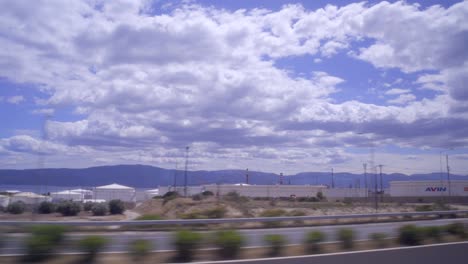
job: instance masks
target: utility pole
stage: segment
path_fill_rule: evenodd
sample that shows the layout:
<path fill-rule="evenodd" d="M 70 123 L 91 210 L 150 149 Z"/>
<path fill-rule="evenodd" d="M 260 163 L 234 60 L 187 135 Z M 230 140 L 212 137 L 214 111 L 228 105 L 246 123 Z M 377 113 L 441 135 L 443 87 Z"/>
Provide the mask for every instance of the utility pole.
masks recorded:
<path fill-rule="evenodd" d="M 375 208 L 377 213 L 378 209 L 378 197 L 377 193 L 378 185 L 377 175 L 378 174 L 374 173 L 374 194 Z"/>
<path fill-rule="evenodd" d="M 175 168 L 173 181 L 174 191 L 177 192 L 177 173 L 178 165 L 178 161 L 176 160 L 175 164 Z"/>
<path fill-rule="evenodd" d="M 365 163 L 363 164 L 364 172 L 364 184 L 366 191 L 366 195 L 367 197 L 368 189 L 367 174 L 367 163 Z"/>
<path fill-rule="evenodd" d="M 190 146 L 186 146 L 185 164 L 184 179 L 184 196 L 187 197 L 187 177 L 188 163 L 189 147 Z"/>
<path fill-rule="evenodd" d="M 446 154 L 446 159 L 447 173 L 448 189 L 449 198 L 451 195 L 451 188 L 450 173 L 450 169 L 449 165 L 448 154 Z"/>
<path fill-rule="evenodd" d="M 334 175 L 334 171 L 332 167 L 331 169 L 332 183 L 332 188 L 335 188 Z"/>
<path fill-rule="evenodd" d="M 247 167 L 246 172 L 246 184 L 249 184 L 249 171 Z"/>
<path fill-rule="evenodd" d="M 382 173 L 382 169 L 383 165 L 379 164 L 381 165 L 377 165 L 379 166 L 380 182 L 380 192 L 383 192 L 383 184 Z"/>
<path fill-rule="evenodd" d="M 283 173 L 280 173 L 279 182 L 280 185 L 284 184 L 283 183 Z"/>
<path fill-rule="evenodd" d="M 380 182 L 380 190 L 379 194 L 381 198 L 381 202 L 383 202 L 383 193 L 384 195 L 383 186 L 382 172 L 382 168 L 383 166 L 381 163 L 379 166 Z"/>

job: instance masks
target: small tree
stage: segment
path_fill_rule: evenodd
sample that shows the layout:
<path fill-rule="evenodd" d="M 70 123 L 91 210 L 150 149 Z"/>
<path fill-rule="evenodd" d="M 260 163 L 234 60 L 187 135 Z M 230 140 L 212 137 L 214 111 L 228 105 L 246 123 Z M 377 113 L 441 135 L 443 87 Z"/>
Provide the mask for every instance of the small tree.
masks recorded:
<path fill-rule="evenodd" d="M 133 259 L 138 262 L 142 261 L 143 259 L 147 257 L 149 253 L 152 249 L 152 245 L 151 241 L 143 239 L 139 239 L 132 241 L 129 245 L 129 251 Z"/>
<path fill-rule="evenodd" d="M 49 214 L 54 212 L 55 210 L 55 204 L 51 202 L 45 201 L 44 201 L 40 203 L 38 209 L 38 213 L 43 214 Z"/>
<path fill-rule="evenodd" d="M 232 230 L 222 230 L 224 231 L 219 231 L 215 233 L 215 245 L 219 247 L 218 252 L 219 257 L 226 259 L 231 259 L 236 257 L 239 253 L 240 249 L 244 242 L 244 239 L 238 231 Z"/>
<path fill-rule="evenodd" d="M 26 206 L 24 202 L 20 201 L 15 201 L 17 202 L 10 203 L 7 207 L 6 211 L 9 213 L 14 214 L 22 214 L 25 210 Z"/>
<path fill-rule="evenodd" d="M 95 235 L 91 235 L 84 238 L 79 241 L 79 248 L 86 253 L 86 256 L 85 263 L 93 263 L 95 260 L 98 253 L 103 250 L 106 245 L 109 241 L 104 237 Z"/>
<path fill-rule="evenodd" d="M 116 199 L 118 200 L 111 200 L 109 203 L 109 210 L 110 214 L 122 214 L 125 210 L 125 206 L 123 202 L 123 201 Z"/>
<path fill-rule="evenodd" d="M 108 212 L 108 208 L 107 204 L 103 203 L 97 203 L 95 204 L 94 204 L 91 210 L 92 214 L 95 216 L 103 216 L 107 214 Z"/>
<path fill-rule="evenodd" d="M 57 212 L 61 213 L 64 216 L 76 216 L 81 210 L 80 204 L 76 202 L 70 201 L 63 201 L 65 202 L 61 202 L 57 207 Z"/>
<path fill-rule="evenodd" d="M 353 248 L 354 232 L 352 229 L 345 228 L 341 228 L 343 229 L 338 230 L 338 240 L 341 241 L 341 245 L 343 249 L 351 249 Z"/>
<path fill-rule="evenodd" d="M 306 252 L 310 254 L 319 253 L 321 250 L 320 243 L 321 243 L 326 240 L 325 239 L 325 235 L 323 232 L 319 231 L 312 231 L 308 233 L 307 232 L 305 239 L 304 244 L 305 242 L 305 248 Z"/>
<path fill-rule="evenodd" d="M 270 249 L 269 256 L 273 256 L 273 257 L 281 255 L 282 251 L 282 250 L 287 242 L 286 238 L 282 235 L 276 234 L 269 234 L 264 237 L 264 241 L 269 245 Z"/>
<path fill-rule="evenodd" d="M 192 260 L 195 251 L 198 247 L 198 245 L 202 237 L 199 233 L 194 232 L 186 230 L 182 230 L 175 233 L 174 245 L 176 249 L 177 253 L 177 259 L 180 261 L 184 261 L 188 262 Z"/>

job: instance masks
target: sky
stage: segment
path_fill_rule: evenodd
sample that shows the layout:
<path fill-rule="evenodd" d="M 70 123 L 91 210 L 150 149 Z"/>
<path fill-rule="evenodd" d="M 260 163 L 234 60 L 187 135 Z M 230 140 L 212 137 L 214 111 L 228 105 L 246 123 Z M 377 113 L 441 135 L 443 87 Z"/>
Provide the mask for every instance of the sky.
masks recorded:
<path fill-rule="evenodd" d="M 0 169 L 54 168 L 77 168 L 121 164 L 143 164 L 167 168 L 183 168 L 188 145 L 188 170 L 244 169 L 289 174 L 312 171 L 363 172 L 363 163 L 371 172 L 381 163 L 384 173 L 398 172 L 410 174 L 446 171 L 448 158 L 451 173 L 468 176 L 468 1 L 373 1 L 363 2 L 341 1 L 218 1 L 98 0 L 54 1 L 0 0 Z"/>

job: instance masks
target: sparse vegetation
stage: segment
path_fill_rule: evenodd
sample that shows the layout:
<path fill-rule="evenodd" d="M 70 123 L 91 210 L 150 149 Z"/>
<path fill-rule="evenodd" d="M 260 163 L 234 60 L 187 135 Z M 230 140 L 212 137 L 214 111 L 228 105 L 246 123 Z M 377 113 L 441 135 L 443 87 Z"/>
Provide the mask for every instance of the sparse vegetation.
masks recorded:
<path fill-rule="evenodd" d="M 25 211 L 26 207 L 25 203 L 21 201 L 17 201 L 12 203 L 11 203 L 7 206 L 6 210 L 8 213 L 15 214 L 21 214 Z"/>
<path fill-rule="evenodd" d="M 325 198 L 322 192 L 320 191 L 318 191 L 316 196 L 319 201 L 321 201 L 325 199 Z"/>
<path fill-rule="evenodd" d="M 270 249 L 269 253 L 269 256 L 277 256 L 281 255 L 283 249 L 287 242 L 286 238 L 282 235 L 276 234 L 269 234 L 264 237 L 264 240 L 268 245 Z"/>
<path fill-rule="evenodd" d="M 167 204 L 166 203 L 179 197 L 179 196 L 178 192 L 174 191 L 170 191 L 166 193 L 162 196 L 163 200 L 163 205 Z"/>
<path fill-rule="evenodd" d="M 321 243 L 326 240 L 325 239 L 325 235 L 323 232 L 319 231 L 312 231 L 308 233 L 307 233 L 304 241 L 306 253 L 312 254 L 319 253 L 321 250 L 320 243 Z"/>
<path fill-rule="evenodd" d="M 415 211 L 420 212 L 433 211 L 433 206 L 431 205 L 418 205 L 415 207 Z"/>
<path fill-rule="evenodd" d="M 249 200 L 249 198 L 244 196 L 241 196 L 238 192 L 232 191 L 233 192 L 229 192 L 225 195 L 223 197 L 224 200 L 229 201 L 240 203 L 248 202 Z"/>
<path fill-rule="evenodd" d="M 225 259 L 232 259 L 236 257 L 239 253 L 240 249 L 244 242 L 243 238 L 239 232 L 234 230 L 223 230 L 215 233 L 215 237 L 214 242 L 218 249 L 218 254 L 220 258 Z"/>

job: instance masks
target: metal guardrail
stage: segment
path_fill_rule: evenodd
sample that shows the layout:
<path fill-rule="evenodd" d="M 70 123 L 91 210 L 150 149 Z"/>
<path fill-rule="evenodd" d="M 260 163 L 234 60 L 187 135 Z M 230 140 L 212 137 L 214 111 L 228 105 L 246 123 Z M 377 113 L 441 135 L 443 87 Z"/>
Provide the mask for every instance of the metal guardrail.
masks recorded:
<path fill-rule="evenodd" d="M 468 214 L 468 210 L 457 210 L 453 211 L 439 211 L 417 212 L 380 213 L 366 214 L 329 215 L 317 216 L 299 216 L 277 217 L 238 218 L 203 219 L 188 219 L 166 220 L 144 220 L 122 221 L 0 221 L 0 226 L 21 226 L 44 225 L 86 226 L 133 226 L 156 225 L 181 225 L 204 224 L 240 223 L 257 222 L 297 221 L 304 220 L 326 220 L 349 219 L 360 219 L 367 218 L 390 217 L 419 216 L 434 216 L 460 214 Z"/>

